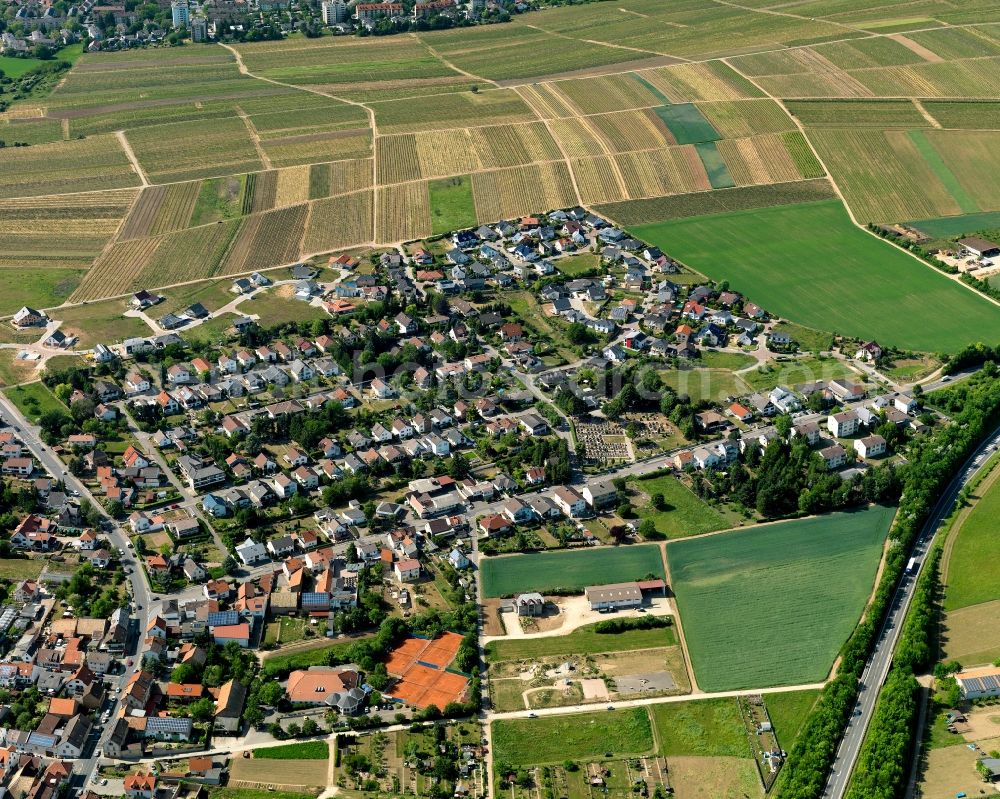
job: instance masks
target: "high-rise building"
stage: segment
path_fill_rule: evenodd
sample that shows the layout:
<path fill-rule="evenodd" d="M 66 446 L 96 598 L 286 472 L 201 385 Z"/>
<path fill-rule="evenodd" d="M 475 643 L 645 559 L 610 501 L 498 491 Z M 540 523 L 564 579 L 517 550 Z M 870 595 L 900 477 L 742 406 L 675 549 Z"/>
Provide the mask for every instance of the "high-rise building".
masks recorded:
<path fill-rule="evenodd" d="M 349 10 L 347 0 L 325 0 L 322 3 L 322 13 L 324 24 L 328 25 L 332 25 L 345 22 L 349 19 Z"/>
<path fill-rule="evenodd" d="M 190 23 L 190 13 L 188 0 L 174 0 L 171 3 L 171 9 L 172 25 L 174 28 L 187 27 Z"/>
<path fill-rule="evenodd" d="M 208 39 L 208 23 L 205 17 L 198 16 L 191 19 L 190 24 L 191 35 L 194 42 L 206 42 Z"/>

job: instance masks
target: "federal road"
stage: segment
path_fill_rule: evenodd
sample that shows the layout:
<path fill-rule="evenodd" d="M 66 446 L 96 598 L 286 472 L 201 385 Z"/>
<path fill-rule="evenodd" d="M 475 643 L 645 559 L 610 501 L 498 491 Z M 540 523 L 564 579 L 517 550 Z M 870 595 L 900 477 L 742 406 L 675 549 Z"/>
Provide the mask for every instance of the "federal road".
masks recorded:
<path fill-rule="evenodd" d="M 990 454 L 1000 446 L 1000 430 L 996 430 L 992 436 L 983 441 L 952 480 L 935 507 L 911 553 L 920 563 L 915 573 L 902 580 L 893 597 L 890 611 L 880 631 L 876 645 L 861 678 L 858 698 L 838 749 L 823 795 L 828 799 L 840 799 L 844 797 L 875 707 L 879 692 L 887 677 L 903 623 L 913 596 L 919 573 L 923 570 L 926 554 L 962 488 L 971 481 L 987 461 Z"/>

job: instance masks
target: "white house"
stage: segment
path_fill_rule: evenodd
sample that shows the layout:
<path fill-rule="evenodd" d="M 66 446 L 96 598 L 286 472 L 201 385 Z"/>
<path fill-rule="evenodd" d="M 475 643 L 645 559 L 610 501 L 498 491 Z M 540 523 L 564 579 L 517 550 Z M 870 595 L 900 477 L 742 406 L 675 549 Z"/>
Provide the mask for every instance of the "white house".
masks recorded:
<path fill-rule="evenodd" d="M 854 441 L 854 449 L 860 458 L 867 459 L 884 455 L 886 451 L 886 441 L 881 435 L 872 435 Z"/>
<path fill-rule="evenodd" d="M 828 416 L 827 426 L 831 434 L 837 437 L 845 437 L 853 435 L 857 432 L 858 426 L 858 420 L 857 415 L 849 411 L 842 411 L 842 412 Z"/>
<path fill-rule="evenodd" d="M 266 549 L 264 545 L 248 537 L 244 542 L 235 548 L 236 554 L 245 565 L 251 566 L 269 559 Z"/>

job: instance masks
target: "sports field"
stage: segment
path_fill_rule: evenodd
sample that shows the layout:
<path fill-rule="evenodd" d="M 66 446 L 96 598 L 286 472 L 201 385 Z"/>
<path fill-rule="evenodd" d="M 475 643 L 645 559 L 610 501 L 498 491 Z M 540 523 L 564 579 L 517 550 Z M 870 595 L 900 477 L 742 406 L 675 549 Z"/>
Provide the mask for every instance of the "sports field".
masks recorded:
<path fill-rule="evenodd" d="M 728 280 L 732 286 L 777 315 L 807 326 L 927 352 L 954 352 L 969 343 L 972 330 L 977 340 L 1000 341 L 1000 315 L 993 304 L 918 261 L 854 227 L 838 201 L 826 201 L 674 220 L 635 226 L 630 230 L 638 237 L 658 245 L 684 263 L 716 280 Z"/>
<path fill-rule="evenodd" d="M 494 757 L 496 762 L 517 766 L 535 766 L 572 760 L 585 760 L 603 757 L 605 751 L 620 756 L 649 754 L 654 746 L 650 719 L 644 706 L 630 709 L 564 716 L 550 716 L 534 719 L 497 720 L 493 726 Z"/>
<path fill-rule="evenodd" d="M 663 568 L 660 547 L 654 544 L 609 548 L 605 547 L 572 551 L 553 551 L 534 554 L 526 554 L 484 559 L 481 564 L 484 596 L 491 597 L 509 596 L 517 593 L 535 591 L 544 593 L 559 590 L 581 590 L 590 585 L 601 585 L 642 579 L 647 573 L 663 577 Z"/>
<path fill-rule="evenodd" d="M 701 690 L 716 691 L 818 682 L 824 680 L 841 645 L 857 622 L 870 593 L 884 540 L 894 513 L 892 508 L 873 508 L 787 522 L 667 544 L 667 555 L 671 581 L 695 674 Z"/>

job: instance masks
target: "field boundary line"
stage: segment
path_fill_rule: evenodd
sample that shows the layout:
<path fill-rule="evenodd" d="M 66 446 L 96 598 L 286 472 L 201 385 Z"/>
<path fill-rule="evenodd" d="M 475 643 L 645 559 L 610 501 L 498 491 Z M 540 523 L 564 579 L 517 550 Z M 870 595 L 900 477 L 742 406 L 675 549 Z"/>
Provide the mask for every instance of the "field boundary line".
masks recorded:
<path fill-rule="evenodd" d="M 478 80 L 492 85 L 495 87 L 500 88 L 496 81 L 491 79 L 480 76 L 462 69 L 458 67 L 439 52 L 432 46 L 427 43 L 415 32 L 410 32 L 406 35 L 421 45 L 433 56 L 443 64 L 457 73 L 474 80 Z"/>
<path fill-rule="evenodd" d="M 611 43 L 598 40 L 577 38 L 555 31 L 549 30 L 533 24 L 525 23 L 524 27 L 539 31 L 550 36 L 567 40 L 578 43 L 585 43 L 609 48 L 641 53 L 647 54 L 653 56 L 664 56 L 677 59 L 682 62 L 688 61 L 682 57 L 667 53 L 663 53 L 646 49 Z"/>
<path fill-rule="evenodd" d="M 921 99 L 912 96 L 911 102 L 918 111 L 928 122 L 934 129 L 942 129 L 943 127 L 941 123 L 934 117 L 930 113 L 923 104 Z"/>
<path fill-rule="evenodd" d="M 872 33 L 866 29 L 857 28 L 847 24 L 832 20 L 820 17 L 814 19 L 800 15 L 766 8 L 755 8 L 746 6 L 727 0 L 712 0 L 714 3 L 752 13 L 790 18 L 802 21 L 819 21 L 828 24 L 834 25 L 845 29 L 862 33 Z"/>
<path fill-rule="evenodd" d="M 674 611 L 674 622 L 677 632 L 678 639 L 684 660 L 685 668 L 688 674 L 690 689 L 689 695 L 704 695 L 698 684 L 683 628 L 679 606 L 676 600 L 676 593 L 672 600 Z M 659 544 L 660 554 L 667 586 L 672 585 L 669 563 L 666 553 L 666 542 Z"/>
<path fill-rule="evenodd" d="M 240 106 L 236 104 L 235 109 L 237 115 L 243 122 L 266 171 L 273 170 L 273 165 L 270 158 L 263 147 L 259 133 L 250 118 Z"/>
<path fill-rule="evenodd" d="M 800 120 L 789 112 L 783 101 L 765 89 L 750 76 L 744 73 L 731 63 L 729 58 L 724 58 L 720 61 L 753 85 L 779 106 L 794 123 L 820 165 L 823 169 L 830 184 L 839 198 L 848 215 L 850 222 L 867 235 L 892 247 L 921 264 L 923 268 L 928 269 L 951 280 L 982 299 L 1000 308 L 1000 301 L 977 290 L 960 279 L 959 275 L 950 275 L 936 269 L 914 253 L 888 239 L 880 237 L 859 222 L 836 181 L 808 135 L 805 127 Z"/>
<path fill-rule="evenodd" d="M 118 140 L 133 169 L 140 180 L 143 188 L 150 186 L 150 182 L 128 140 L 124 130 L 115 131 L 115 136 Z"/>
<path fill-rule="evenodd" d="M 556 144 L 562 156 L 571 180 L 572 187 L 578 204 L 582 204 L 583 200 L 571 162 L 564 148 L 562 143 L 553 131 L 549 120 L 543 118 L 541 121 L 552 139 Z"/>
<path fill-rule="evenodd" d="M 108 253 L 112 247 L 116 244 L 131 215 L 135 210 L 138 205 L 143 193 L 149 187 L 139 187 L 136 194 L 114 232 L 100 252 L 91 262 L 89 269 L 92 268 L 97 261 Z"/>

